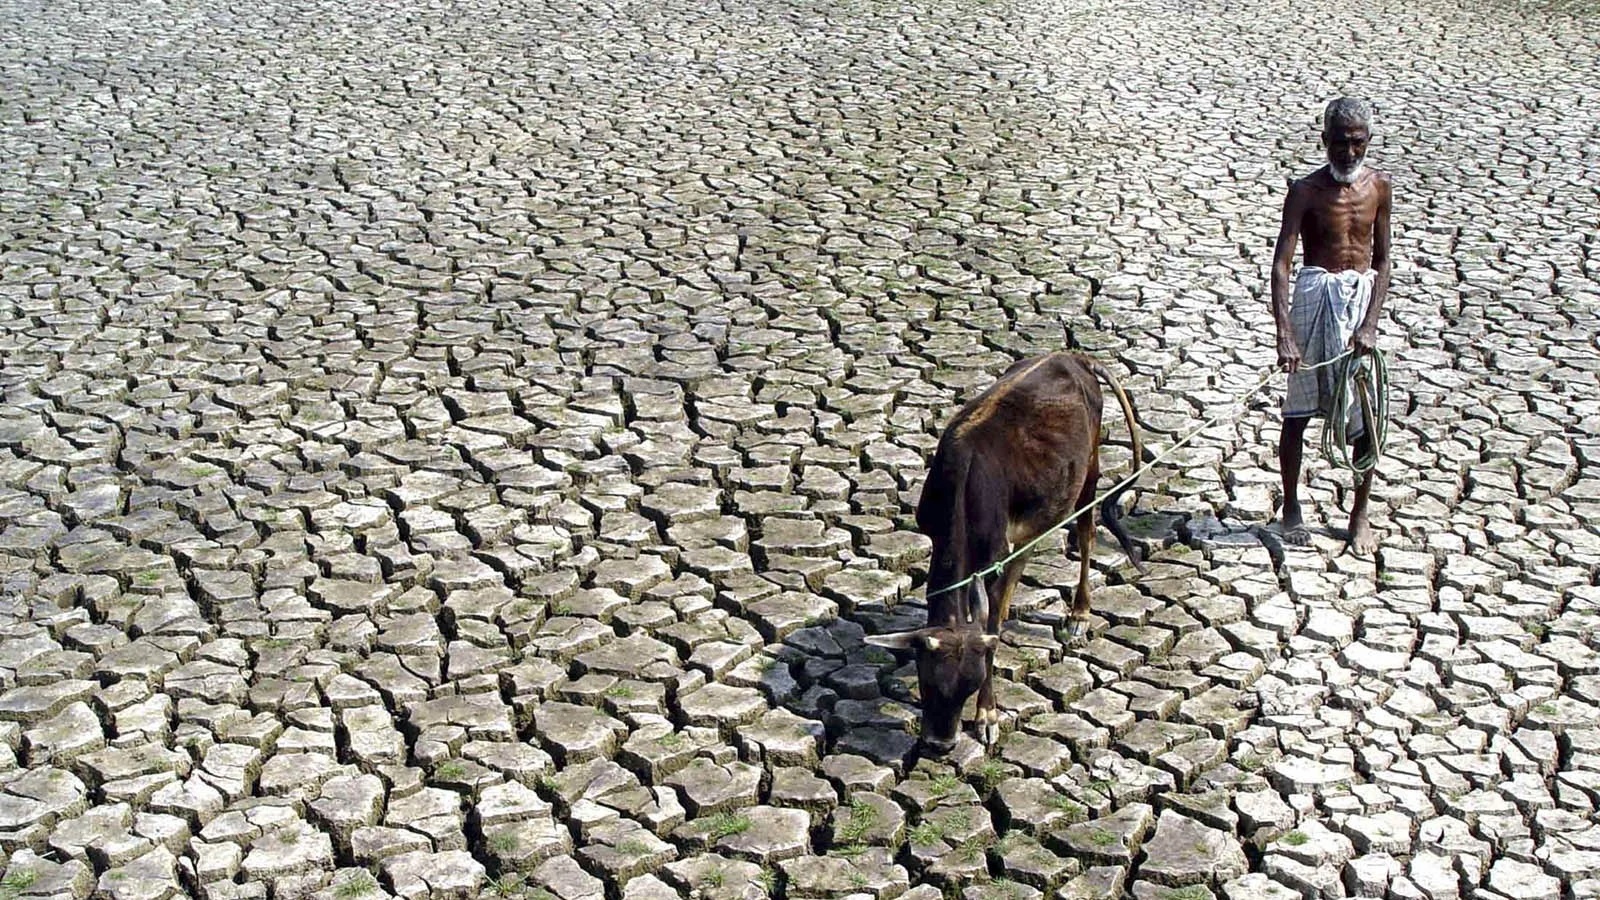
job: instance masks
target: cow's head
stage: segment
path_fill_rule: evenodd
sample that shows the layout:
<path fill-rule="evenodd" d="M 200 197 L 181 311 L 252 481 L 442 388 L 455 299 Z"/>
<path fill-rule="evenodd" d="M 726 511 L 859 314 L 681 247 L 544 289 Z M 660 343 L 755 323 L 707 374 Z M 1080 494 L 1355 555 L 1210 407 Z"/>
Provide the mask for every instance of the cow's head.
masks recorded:
<path fill-rule="evenodd" d="M 975 584 L 970 592 L 969 616 L 960 616 L 953 608 L 963 604 L 952 604 L 952 614 L 946 622 L 913 631 L 866 637 L 866 642 L 879 647 L 913 650 L 916 654 L 921 713 L 920 740 L 923 750 L 940 757 L 953 749 L 959 736 L 961 712 L 968 699 L 980 688 L 991 669 L 999 636 L 987 633 L 988 607 L 986 592 Z"/>

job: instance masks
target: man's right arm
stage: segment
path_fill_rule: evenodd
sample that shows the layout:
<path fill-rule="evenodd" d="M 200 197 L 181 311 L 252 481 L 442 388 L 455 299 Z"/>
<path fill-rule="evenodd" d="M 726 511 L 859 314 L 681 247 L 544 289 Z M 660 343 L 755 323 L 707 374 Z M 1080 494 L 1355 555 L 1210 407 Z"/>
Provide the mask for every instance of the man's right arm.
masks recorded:
<path fill-rule="evenodd" d="M 1289 317 L 1290 291 L 1290 277 L 1305 206 L 1304 189 L 1299 180 L 1291 183 L 1284 205 L 1280 230 L 1276 241 L 1271 276 L 1271 307 L 1275 326 L 1279 364 L 1292 373 L 1299 368 L 1301 352 L 1295 340 Z"/>

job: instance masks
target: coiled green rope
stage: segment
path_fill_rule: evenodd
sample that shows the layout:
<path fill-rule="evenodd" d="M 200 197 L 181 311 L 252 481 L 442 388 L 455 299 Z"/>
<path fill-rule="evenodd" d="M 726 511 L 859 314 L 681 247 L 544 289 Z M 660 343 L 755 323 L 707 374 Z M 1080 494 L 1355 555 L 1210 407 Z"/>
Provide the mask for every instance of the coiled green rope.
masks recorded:
<path fill-rule="evenodd" d="M 1324 422 L 1321 439 L 1322 453 L 1330 462 L 1362 475 L 1378 465 L 1386 442 L 1389 422 L 1388 373 L 1386 359 L 1382 351 L 1375 348 L 1369 355 L 1346 354 L 1338 358 L 1331 374 L 1333 385 L 1330 413 Z M 1353 403 L 1358 404 L 1369 443 L 1365 452 L 1352 458 L 1353 444 L 1346 439 L 1345 426 Z"/>

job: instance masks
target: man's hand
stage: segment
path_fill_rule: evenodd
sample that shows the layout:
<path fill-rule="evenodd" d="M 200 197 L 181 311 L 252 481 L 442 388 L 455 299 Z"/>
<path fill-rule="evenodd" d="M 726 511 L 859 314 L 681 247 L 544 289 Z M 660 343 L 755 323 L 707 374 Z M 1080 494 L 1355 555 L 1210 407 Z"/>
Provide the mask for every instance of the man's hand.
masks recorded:
<path fill-rule="evenodd" d="M 1377 341 L 1376 328 L 1362 326 L 1357 329 L 1351 339 L 1351 348 L 1355 355 L 1360 356 L 1369 354 L 1375 349 Z"/>
<path fill-rule="evenodd" d="M 1302 359 L 1302 353 L 1295 341 L 1291 338 L 1279 338 L 1278 343 L 1278 363 L 1289 373 L 1294 373 L 1299 369 Z"/>

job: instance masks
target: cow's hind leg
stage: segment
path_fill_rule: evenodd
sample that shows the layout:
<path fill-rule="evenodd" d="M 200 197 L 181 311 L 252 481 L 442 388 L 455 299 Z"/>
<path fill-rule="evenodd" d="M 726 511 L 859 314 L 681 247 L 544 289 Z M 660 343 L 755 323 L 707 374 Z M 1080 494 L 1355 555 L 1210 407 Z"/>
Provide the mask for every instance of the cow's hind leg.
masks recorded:
<path fill-rule="evenodd" d="M 1079 580 L 1070 616 L 1066 624 L 1068 638 L 1076 641 L 1086 633 L 1090 607 L 1089 578 L 1091 557 L 1095 544 L 1094 493 L 1098 478 L 1098 450 L 1091 457 L 1087 473 L 1076 505 L 1084 510 L 1075 523 L 1075 529 L 1080 567 Z"/>

